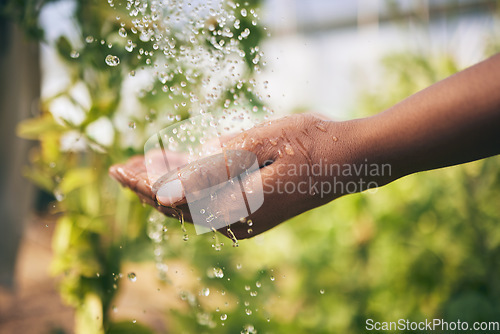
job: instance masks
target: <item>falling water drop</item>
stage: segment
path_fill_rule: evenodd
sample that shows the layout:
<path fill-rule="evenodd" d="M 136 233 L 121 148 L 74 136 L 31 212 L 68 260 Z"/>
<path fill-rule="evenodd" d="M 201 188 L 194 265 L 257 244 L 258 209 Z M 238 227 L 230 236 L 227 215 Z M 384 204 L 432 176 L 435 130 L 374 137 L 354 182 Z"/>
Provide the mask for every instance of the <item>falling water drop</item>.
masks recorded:
<path fill-rule="evenodd" d="M 120 60 L 119 57 L 112 55 L 107 55 L 105 59 L 105 61 L 108 66 L 114 67 L 120 64 Z"/>
<path fill-rule="evenodd" d="M 213 268 L 214 274 L 215 277 L 219 278 L 223 278 L 224 276 L 223 270 L 220 268 Z"/>
<path fill-rule="evenodd" d="M 127 37 L 127 32 L 125 28 L 121 27 L 118 31 L 118 32 L 121 37 Z"/>
<path fill-rule="evenodd" d="M 132 272 L 131 272 L 127 274 L 129 281 L 134 282 L 136 282 L 137 278 L 136 274 Z"/>
<path fill-rule="evenodd" d="M 247 28 L 239 35 L 243 38 L 247 38 L 250 34 L 250 30 Z"/>
<path fill-rule="evenodd" d="M 227 230 L 227 232 L 230 238 L 232 239 L 233 243 L 233 247 L 237 247 L 239 246 L 239 242 L 233 232 L 228 225 Z"/>
<path fill-rule="evenodd" d="M 64 200 L 65 196 L 62 192 L 61 190 L 57 189 L 55 190 L 54 191 L 54 196 L 56 199 L 56 200 L 60 202 Z"/>

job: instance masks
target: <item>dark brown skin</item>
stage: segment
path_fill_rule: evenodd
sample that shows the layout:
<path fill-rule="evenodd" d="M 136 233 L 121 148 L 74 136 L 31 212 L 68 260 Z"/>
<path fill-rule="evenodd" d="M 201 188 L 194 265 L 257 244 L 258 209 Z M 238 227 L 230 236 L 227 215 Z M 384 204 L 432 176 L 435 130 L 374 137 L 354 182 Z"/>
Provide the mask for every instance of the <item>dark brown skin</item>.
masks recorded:
<path fill-rule="evenodd" d="M 329 202 L 348 193 L 345 189 L 323 193 L 315 191 L 298 191 L 286 194 L 275 191 L 279 183 L 292 182 L 297 185 L 312 178 L 313 182 L 359 182 L 362 177 L 365 184 L 369 182 L 381 186 L 413 173 L 464 163 L 500 154 L 500 54 L 482 62 L 433 85 L 379 114 L 366 118 L 341 122 L 325 121 L 311 115 L 296 115 L 280 119 L 251 129 L 225 142 L 227 150 L 248 150 L 255 154 L 261 167 L 260 173 L 253 173 L 249 177 L 261 177 L 264 185 L 264 204 L 246 219 L 253 220 L 252 233 L 248 233 L 248 225 L 244 223 L 234 223 L 231 228 L 238 239 L 248 238 L 261 233 L 299 214 Z M 143 157 L 134 157 L 124 164 L 111 167 L 110 174 L 124 185 L 132 189 L 144 200 L 165 214 L 172 215 L 177 213 L 167 205 L 176 205 L 177 210 L 182 210 L 189 222 L 189 212 L 185 199 L 172 203 L 157 204 L 146 174 Z M 336 175 L 285 175 L 293 165 L 320 164 L 357 165 L 365 163 L 391 166 L 391 175 L 345 175 L 341 172 Z M 208 186 L 214 180 L 195 173 L 185 181 L 203 188 Z M 231 205 L 228 194 L 227 204 Z M 221 233 L 227 234 L 224 228 Z"/>

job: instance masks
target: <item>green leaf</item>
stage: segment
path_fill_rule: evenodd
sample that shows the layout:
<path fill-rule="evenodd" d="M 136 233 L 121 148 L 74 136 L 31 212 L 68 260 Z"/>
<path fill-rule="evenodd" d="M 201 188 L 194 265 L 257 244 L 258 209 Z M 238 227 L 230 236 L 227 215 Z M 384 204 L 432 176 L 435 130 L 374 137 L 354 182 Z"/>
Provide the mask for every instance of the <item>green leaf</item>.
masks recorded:
<path fill-rule="evenodd" d="M 66 128 L 55 121 L 52 115 L 47 112 L 45 115 L 35 118 L 28 119 L 23 121 L 18 124 L 16 131 L 18 136 L 27 139 L 39 139 L 43 135 L 56 133 L 60 133 L 66 130 Z"/>
<path fill-rule="evenodd" d="M 77 168 L 68 171 L 64 176 L 59 186 L 59 190 L 66 194 L 76 189 L 91 183 L 97 178 L 92 168 Z"/>
<path fill-rule="evenodd" d="M 27 178 L 33 182 L 39 187 L 48 192 L 53 192 L 55 185 L 52 179 L 45 173 L 41 170 L 37 168 L 25 167 L 23 170 L 23 176 Z"/>

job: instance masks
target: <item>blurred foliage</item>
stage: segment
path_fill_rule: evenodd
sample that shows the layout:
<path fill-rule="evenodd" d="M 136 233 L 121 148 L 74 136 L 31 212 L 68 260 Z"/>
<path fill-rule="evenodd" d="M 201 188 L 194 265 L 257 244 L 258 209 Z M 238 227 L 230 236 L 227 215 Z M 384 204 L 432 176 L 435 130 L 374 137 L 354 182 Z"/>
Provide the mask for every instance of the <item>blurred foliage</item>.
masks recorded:
<path fill-rule="evenodd" d="M 468 321 L 496 320 L 500 318 L 499 259 L 500 237 L 498 204 L 500 200 L 500 159 L 496 157 L 460 166 L 411 176 L 378 190 L 376 194 L 365 193 L 349 196 L 299 216 L 261 236 L 240 242 L 239 248 L 232 248 L 229 240 L 210 234 L 196 236 L 191 225 L 188 229 L 190 239 L 184 242 L 178 220 L 158 217 L 151 208 L 143 206 L 133 193 L 119 188 L 107 175 L 108 166 L 141 152 L 141 145 L 152 130 L 170 124 L 160 114 L 160 105 L 165 110 L 176 110 L 182 119 L 188 116 L 187 108 L 172 108 L 183 101 L 181 96 L 144 93 L 140 99 L 141 105 L 130 118 L 134 127 L 120 127 L 119 114 L 125 77 L 145 65 L 145 60 L 124 51 L 124 42 L 118 38 L 119 23 L 115 19 L 122 7 L 96 1 L 78 1 L 75 13 L 82 40 L 77 43 L 63 36 L 57 41 L 57 48 L 73 80 L 67 89 L 43 102 L 41 116 L 20 124 L 19 135 L 40 141 L 40 148 L 32 154 L 33 163 L 26 171 L 26 175 L 57 198 L 50 210 L 59 216 L 53 243 L 55 256 L 52 272 L 61 276 L 61 296 L 76 309 L 75 333 L 149 333 L 154 331 L 141 323 L 141 317 L 150 307 L 164 309 L 155 300 L 169 305 L 163 326 L 171 333 L 364 333 L 366 318 L 378 321 L 396 321 L 401 318 L 417 321 L 434 318 Z M 452 55 L 397 54 L 386 57 L 383 62 L 385 73 L 378 89 L 364 93 L 357 108 L 364 115 L 379 112 L 417 91 L 460 69 Z M 139 275 L 130 289 L 142 288 L 151 304 L 144 310 L 138 308 L 134 319 L 123 315 L 113 307 L 128 279 L 123 267 L 134 268 L 139 262 L 154 263 L 158 269 L 158 287 L 146 284 L 147 278 Z M 72 87 L 84 83 L 92 104 L 85 109 L 84 120 L 78 123 L 52 116 L 51 101 L 64 96 L 77 106 L 79 102 L 72 94 Z M 114 126 L 112 144 L 100 143 L 87 129 L 104 117 Z M 243 43 L 246 51 L 258 44 L 263 33 L 242 18 L 241 28 L 257 29 Z M 83 149 L 62 149 L 61 142 L 69 138 L 85 144 Z M 103 62 L 107 54 L 117 55 L 121 61 L 120 66 L 110 67 Z M 138 48 L 146 47 L 137 35 L 129 34 Z M 246 59 L 249 76 L 252 71 L 251 59 Z M 219 252 L 214 245 L 226 243 Z M 162 89 L 157 83 L 149 92 Z M 248 7 L 259 5 L 251 1 Z M 172 85 L 181 79 L 174 77 Z"/>

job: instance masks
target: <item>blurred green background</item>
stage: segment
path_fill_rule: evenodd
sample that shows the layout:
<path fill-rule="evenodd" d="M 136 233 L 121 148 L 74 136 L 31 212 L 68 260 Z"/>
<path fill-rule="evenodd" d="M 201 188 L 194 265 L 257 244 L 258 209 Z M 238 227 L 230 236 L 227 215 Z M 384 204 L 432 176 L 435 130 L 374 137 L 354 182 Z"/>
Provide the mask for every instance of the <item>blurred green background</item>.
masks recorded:
<path fill-rule="evenodd" d="M 49 273 L 57 278 L 60 296 L 75 312 L 71 331 L 52 322 L 52 332 L 103 333 L 255 333 L 365 333 L 365 319 L 380 321 L 439 319 L 450 321 L 500 321 L 500 227 L 500 158 L 495 157 L 461 166 L 412 175 L 371 193 L 351 195 L 299 216 L 261 236 L 240 242 L 234 249 L 230 241 L 219 236 L 224 245 L 220 251 L 215 250 L 213 234 L 198 235 L 188 226 L 189 240 L 184 242 L 178 220 L 161 217 L 107 176 L 109 166 L 142 152 L 141 144 L 152 130 L 162 128 L 176 120 L 163 114 L 165 110 L 176 110 L 177 121 L 188 117 L 189 99 L 179 94 L 170 100 L 166 94 L 152 94 L 161 84 L 140 95 L 138 107 L 133 114 L 122 116 L 124 79 L 147 64 L 125 50 L 126 42 L 118 36 L 120 25 L 116 17 L 127 3 L 99 1 L 75 1 L 72 22 L 77 27 L 75 36 L 60 36 L 50 44 L 37 18 L 46 2 L 14 0 L 2 3 L 2 14 L 23 28 L 23 37 L 47 43 L 57 54 L 71 80 L 53 96 L 42 96 L 37 116 L 22 121 L 16 129 L 19 136 L 37 141 L 37 145 L 29 151 L 30 163 L 22 171 L 47 196 L 39 198 L 42 214 L 56 221 L 52 241 L 53 257 Z M 388 52 L 377 63 L 377 74 L 372 85 L 366 84 L 360 72 L 356 94 L 346 117 L 360 117 L 380 112 L 415 92 L 460 70 L 464 66 L 452 48 L 437 50 L 422 47 Z M 407 11 L 398 1 L 387 1 L 386 20 L 396 27 L 405 27 L 409 20 L 421 30 L 430 29 L 433 14 L 457 22 L 471 17 L 488 18 L 496 28 L 498 6 L 495 1 L 471 1 L 462 7 L 452 1 L 439 1 L 441 11 L 421 11 L 420 5 Z M 83 120 L 76 122 L 53 115 L 53 101 L 62 97 L 83 111 Z M 265 32 L 261 25 L 253 26 L 250 17 L 242 17 L 240 30 L 251 28 L 251 38 L 240 41 L 246 53 L 264 42 Z M 485 47 L 478 51 L 483 59 L 499 50 L 497 29 L 487 29 L 487 34 L 477 34 Z M 98 121 L 112 127 L 111 139 L 104 143 L 90 130 Z M 91 102 L 87 107 L 75 98 L 74 86 L 84 85 Z M 111 69 L 103 60 L 109 53 L 120 57 L 120 66 Z M 81 149 L 67 149 L 61 143 L 68 138 L 85 143 Z M 238 1 L 242 7 L 265 11 L 260 1 Z M 252 58 L 247 58 L 247 79 L 255 75 Z M 137 47 L 149 47 L 138 36 L 128 33 Z M 190 82 L 188 89 L 197 90 L 200 82 Z M 168 85 L 178 84 L 182 78 L 174 77 Z M 305 104 L 296 106 L 297 110 L 312 107 Z M 328 29 L 348 29 L 346 24 Z M 256 96 L 245 96 L 251 103 Z"/>

